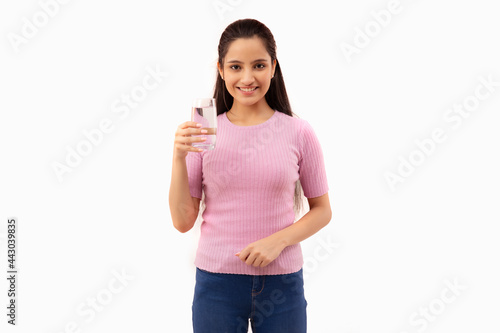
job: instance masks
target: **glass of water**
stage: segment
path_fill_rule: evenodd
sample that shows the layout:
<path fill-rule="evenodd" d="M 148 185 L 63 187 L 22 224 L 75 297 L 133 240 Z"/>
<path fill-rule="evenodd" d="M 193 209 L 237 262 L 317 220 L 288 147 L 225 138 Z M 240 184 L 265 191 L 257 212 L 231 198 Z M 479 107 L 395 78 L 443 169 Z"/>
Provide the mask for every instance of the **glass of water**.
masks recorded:
<path fill-rule="evenodd" d="M 211 150 L 215 148 L 216 139 L 217 121 L 217 115 L 216 102 L 214 98 L 197 98 L 193 100 L 191 115 L 191 121 L 202 124 L 201 129 L 207 130 L 207 134 L 195 135 L 190 136 L 197 137 L 206 137 L 206 140 L 202 142 L 193 142 L 191 146 L 207 150 Z"/>

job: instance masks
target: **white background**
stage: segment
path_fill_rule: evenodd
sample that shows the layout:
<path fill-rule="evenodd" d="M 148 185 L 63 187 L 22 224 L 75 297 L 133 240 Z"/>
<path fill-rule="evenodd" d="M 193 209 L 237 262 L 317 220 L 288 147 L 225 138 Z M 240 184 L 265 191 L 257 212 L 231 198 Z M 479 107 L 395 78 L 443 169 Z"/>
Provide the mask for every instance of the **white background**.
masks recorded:
<path fill-rule="evenodd" d="M 500 183 L 498 159 L 500 88 L 498 31 L 500 24 L 493 0 L 456 1 L 400 0 L 399 10 L 379 32 L 372 12 L 387 8 L 390 1 L 200 1 L 68 1 L 44 24 L 40 2 L 32 0 L 2 2 L 0 6 L 0 111 L 0 216 L 1 276 L 7 273 L 6 228 L 8 217 L 18 218 L 18 327 L 6 324 L 7 280 L 0 282 L 1 332 L 191 332 L 191 309 L 195 268 L 193 264 L 199 225 L 184 235 L 173 229 L 168 203 L 174 133 L 178 125 L 189 119 L 191 98 L 211 95 L 215 77 L 218 39 L 226 26 L 238 18 L 255 18 L 266 24 L 273 32 L 293 111 L 312 124 L 324 150 L 333 216 L 329 225 L 303 243 L 309 333 L 495 332 L 499 330 L 500 294 L 498 260 L 500 245 L 498 238 Z M 86 140 L 83 131 L 95 130 L 103 119 L 109 119 L 115 127 L 59 182 L 52 163 L 64 163 L 69 150 Z M 113 104 L 142 84 L 148 67 L 169 73 L 125 118 L 113 112 Z M 455 128 L 443 118 L 454 105 L 473 100 L 481 76 L 497 83 L 485 99 Z M 412 156 L 422 161 L 392 189 L 385 177 L 387 171 L 396 174 L 402 160 Z M 447 136 L 426 156 L 414 141 L 429 140 L 437 127 Z M 39 19 L 37 31 L 16 47 L 11 41 L 34 16 Z M 105 290 L 114 282 L 114 270 L 134 277 L 116 294 Z M 90 321 L 88 300 L 98 296 L 105 303 Z M 363 46 L 348 58 L 342 51 L 343 42 L 355 46 Z M 360 44 L 359 30 L 372 29 L 366 47 Z M 454 294 L 446 282 L 463 286 Z M 226 11 L 218 12 L 214 4 L 226 4 Z M 427 319 L 418 313 L 430 308 Z M 77 330 L 64 330 L 74 321 Z M 77 313 L 78 308 L 88 310 L 85 316 Z"/>

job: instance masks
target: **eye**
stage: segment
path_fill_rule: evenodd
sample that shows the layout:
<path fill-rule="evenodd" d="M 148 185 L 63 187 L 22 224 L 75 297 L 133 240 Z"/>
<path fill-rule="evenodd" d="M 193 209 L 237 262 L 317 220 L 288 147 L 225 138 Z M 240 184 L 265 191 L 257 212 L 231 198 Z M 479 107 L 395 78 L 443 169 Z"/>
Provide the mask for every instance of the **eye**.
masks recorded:
<path fill-rule="evenodd" d="M 230 68 L 230 69 L 237 70 L 240 66 L 238 65 L 232 65 Z M 237 66 L 238 68 L 236 68 Z"/>
<path fill-rule="evenodd" d="M 262 69 L 266 67 L 264 64 L 257 64 L 256 67 L 260 69 Z"/>

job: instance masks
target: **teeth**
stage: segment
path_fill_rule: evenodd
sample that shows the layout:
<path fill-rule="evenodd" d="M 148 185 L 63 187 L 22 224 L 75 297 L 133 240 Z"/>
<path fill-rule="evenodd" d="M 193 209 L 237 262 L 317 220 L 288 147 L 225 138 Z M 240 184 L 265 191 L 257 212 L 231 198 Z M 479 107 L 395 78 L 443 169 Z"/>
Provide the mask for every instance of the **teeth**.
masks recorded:
<path fill-rule="evenodd" d="M 248 92 L 254 91 L 256 88 L 257 87 L 249 89 L 245 88 L 239 88 L 243 91 Z"/>

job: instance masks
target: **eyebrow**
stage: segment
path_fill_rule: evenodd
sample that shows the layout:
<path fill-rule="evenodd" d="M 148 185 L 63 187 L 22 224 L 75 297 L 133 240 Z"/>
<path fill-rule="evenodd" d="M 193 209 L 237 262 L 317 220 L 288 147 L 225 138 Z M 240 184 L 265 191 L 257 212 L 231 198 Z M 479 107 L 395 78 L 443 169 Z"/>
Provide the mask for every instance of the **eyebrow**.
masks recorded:
<path fill-rule="evenodd" d="M 267 62 L 267 59 L 258 59 L 256 60 L 255 60 L 251 63 L 260 62 Z M 231 60 L 226 63 L 242 63 L 241 61 L 237 60 Z"/>

